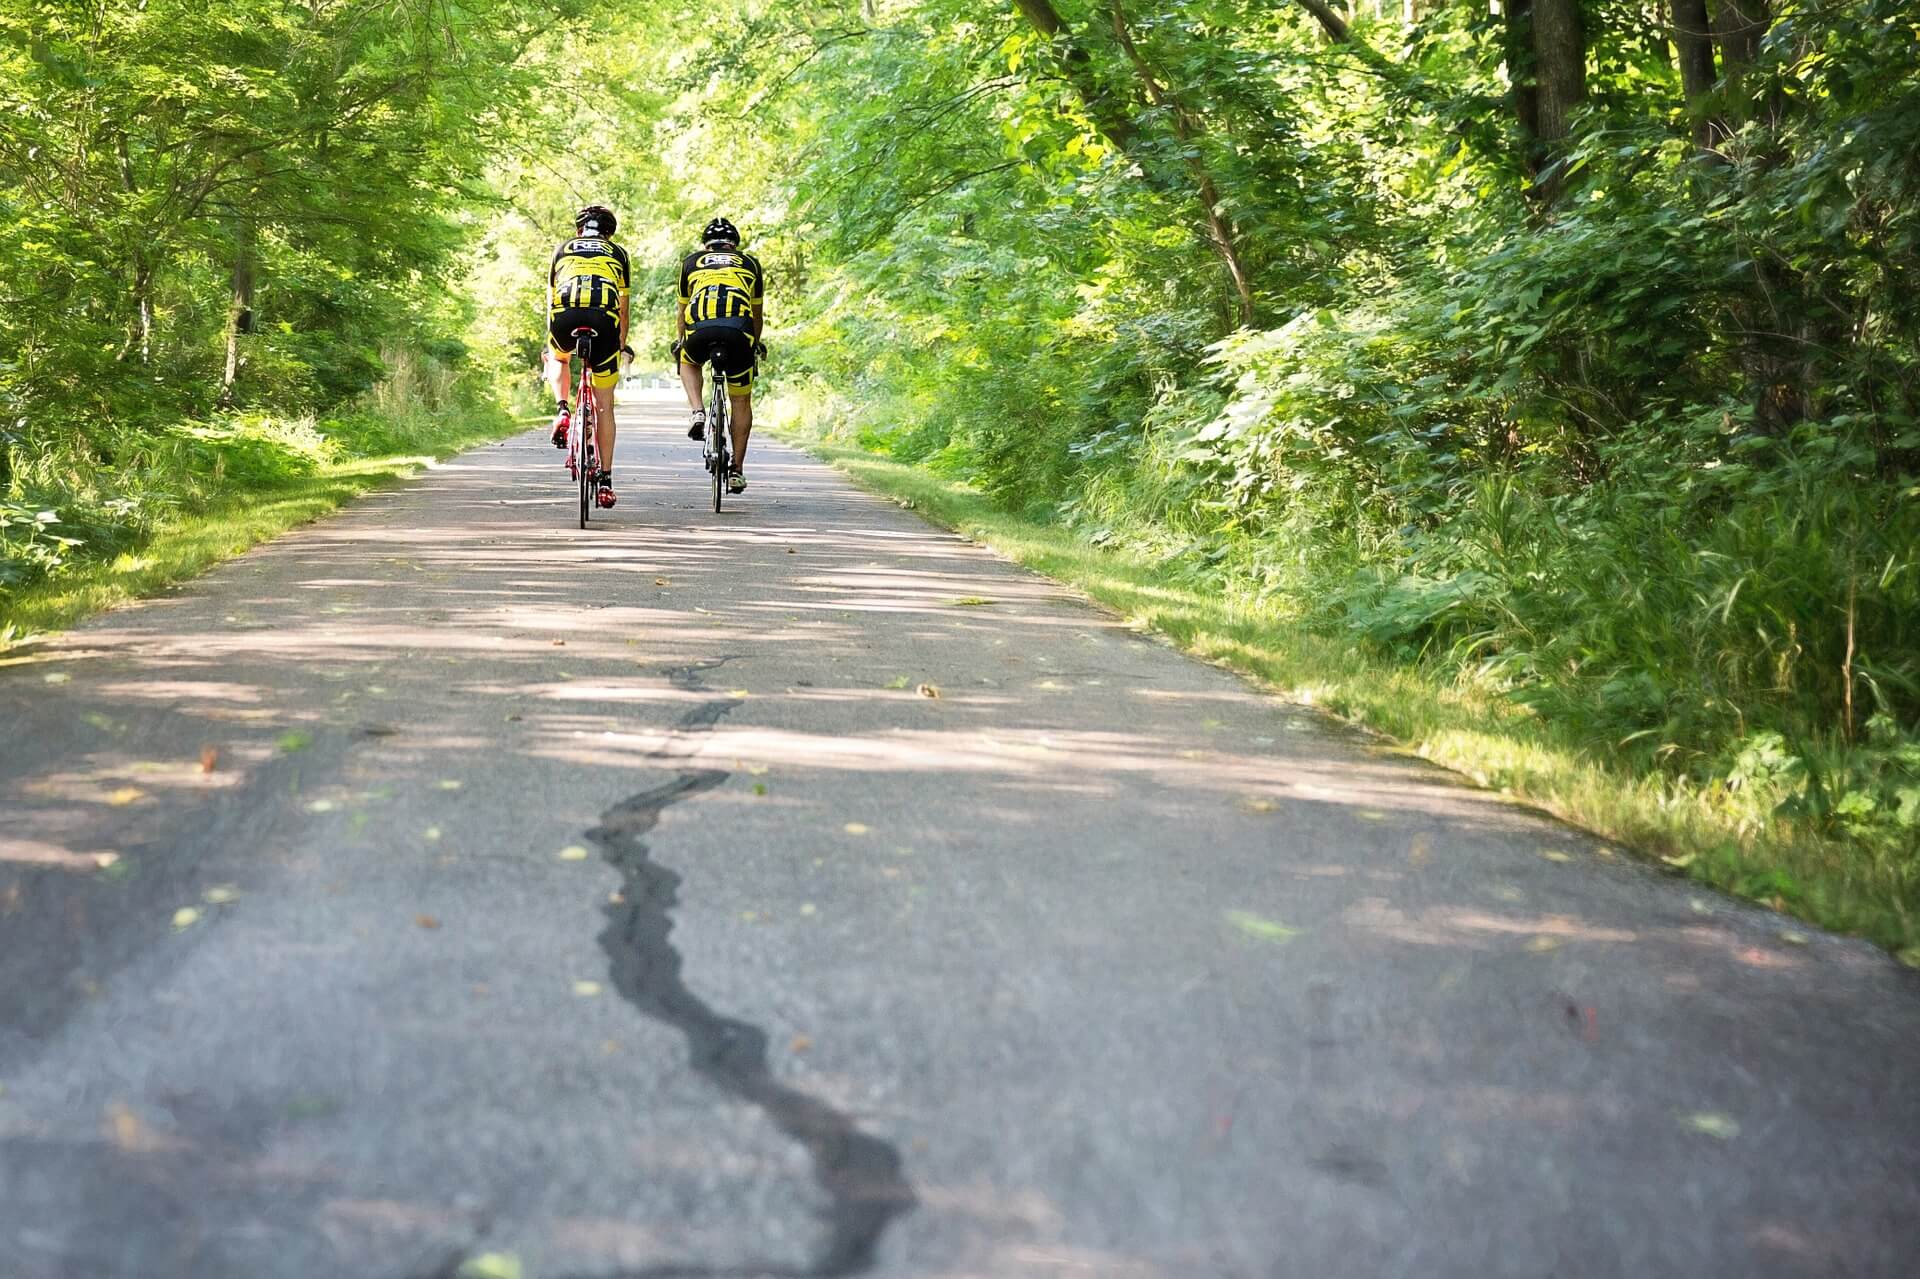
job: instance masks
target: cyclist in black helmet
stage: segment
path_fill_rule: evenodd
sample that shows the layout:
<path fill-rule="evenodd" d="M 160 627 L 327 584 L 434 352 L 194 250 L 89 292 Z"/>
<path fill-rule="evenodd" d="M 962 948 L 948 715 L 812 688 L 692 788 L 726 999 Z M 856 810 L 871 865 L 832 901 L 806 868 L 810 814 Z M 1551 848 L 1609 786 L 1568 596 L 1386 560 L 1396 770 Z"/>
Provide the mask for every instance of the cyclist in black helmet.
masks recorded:
<path fill-rule="evenodd" d="M 614 386 L 618 379 L 618 358 L 626 345 L 629 317 L 630 262 L 626 250 L 610 240 L 617 228 L 617 218 L 611 209 L 598 204 L 585 206 L 576 214 L 576 235 L 557 246 L 550 264 L 548 306 L 549 346 L 547 366 L 549 384 L 558 403 L 551 436 L 554 446 L 567 449 L 571 415 L 568 399 L 574 328 L 592 327 L 589 355 L 597 427 L 595 443 L 599 459 L 595 498 L 600 507 L 613 507 L 612 467 L 615 439 Z"/>
<path fill-rule="evenodd" d="M 692 412 L 688 438 L 703 440 L 707 422 L 702 404 L 704 362 L 717 355 L 726 378 L 730 403 L 732 466 L 727 479 L 728 491 L 737 494 L 746 488 L 743 466 L 752 424 L 751 391 L 757 357 L 766 350 L 760 340 L 764 322 L 764 277 L 757 258 L 739 249 L 740 234 L 727 218 L 714 218 L 702 231 L 702 248 L 683 259 L 680 272 L 677 349 L 681 377 Z"/>

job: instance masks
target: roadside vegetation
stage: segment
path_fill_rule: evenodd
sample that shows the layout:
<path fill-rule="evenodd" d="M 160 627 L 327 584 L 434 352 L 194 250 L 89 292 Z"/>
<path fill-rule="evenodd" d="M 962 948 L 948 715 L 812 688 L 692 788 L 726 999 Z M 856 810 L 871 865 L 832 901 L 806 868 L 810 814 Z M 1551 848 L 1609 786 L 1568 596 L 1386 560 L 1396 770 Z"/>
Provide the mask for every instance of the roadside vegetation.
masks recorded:
<path fill-rule="evenodd" d="M 493 391 L 467 358 L 463 266 L 477 209 L 494 207 L 480 176 L 532 81 L 518 54 L 562 7 L 468 0 L 452 6 L 244 0 L 212 7 L 180 0 L 78 6 L 42 0 L 0 0 L 0 488 L 0 645 L 174 579 L 332 506 L 417 459 L 508 428 Z"/>
<path fill-rule="evenodd" d="M 792 421 L 844 464 L 1074 580 L 1195 648 L 1303 693 L 1718 884 L 1912 952 L 1920 937 L 1920 20 L 1908 0 L 1512 0 L 1499 4 L 1206 0 L 750 0 L 727 22 L 684 0 L 633 13 L 481 0 L 411 7 L 251 0 L 209 14 L 177 0 L 91 10 L 0 0 L 10 50 L 0 65 L 0 257 L 14 269 L 0 326 L 0 588 L 14 597 L 135 552 L 164 520 L 289 469 L 350 463 L 391 436 L 359 429 L 398 349 L 424 352 L 471 402 L 525 386 L 539 347 L 529 303 L 552 242 L 584 199 L 614 204 L 640 274 L 635 347 L 661 355 L 678 254 L 709 215 L 731 216 L 769 269 L 774 371 Z M 593 22 L 598 66 L 574 57 L 573 22 Z"/>

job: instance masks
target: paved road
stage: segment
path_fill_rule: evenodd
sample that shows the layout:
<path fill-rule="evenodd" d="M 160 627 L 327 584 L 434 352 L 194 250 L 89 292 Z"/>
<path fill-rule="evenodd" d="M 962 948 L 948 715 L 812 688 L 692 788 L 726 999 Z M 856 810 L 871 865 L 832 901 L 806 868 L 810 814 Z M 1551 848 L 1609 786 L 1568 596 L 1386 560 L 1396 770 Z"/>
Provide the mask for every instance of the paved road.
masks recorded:
<path fill-rule="evenodd" d="M 431 1279 L 510 1253 L 529 1279 L 692 1276 L 1277 1277 L 1911 1275 L 1920 1235 L 1920 986 L 1876 953 L 1648 872 L 1586 838 L 1177 655 L 1043 581 L 848 485 L 798 453 L 765 446 L 749 493 L 718 517 L 704 510 L 695 461 L 656 400 L 624 445 L 622 506 L 586 533 L 566 526 L 571 493 L 538 437 L 480 450 L 0 669 L 0 1274 L 21 1279 Z"/>

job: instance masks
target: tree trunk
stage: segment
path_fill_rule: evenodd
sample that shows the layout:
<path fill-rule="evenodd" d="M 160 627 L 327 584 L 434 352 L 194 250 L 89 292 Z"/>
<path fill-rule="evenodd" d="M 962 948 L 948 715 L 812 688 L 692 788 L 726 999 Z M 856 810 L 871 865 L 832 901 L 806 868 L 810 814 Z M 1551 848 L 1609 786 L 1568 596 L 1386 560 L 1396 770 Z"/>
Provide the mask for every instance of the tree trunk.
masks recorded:
<path fill-rule="evenodd" d="M 1091 53 L 1065 24 L 1049 0 L 1014 0 L 1015 6 L 1039 32 L 1053 40 L 1062 71 L 1099 131 L 1120 153 L 1137 162 L 1155 188 L 1174 194 L 1178 185 L 1153 176 L 1155 166 L 1140 154 L 1140 132 L 1123 99 L 1101 82 Z M 1253 318 L 1253 286 L 1232 227 L 1220 212 L 1221 196 L 1203 159 L 1197 157 L 1187 162 L 1197 189 L 1182 194 L 1197 196 L 1202 206 L 1205 242 L 1222 260 L 1236 293 L 1241 324 L 1250 324 Z M 1147 97 L 1157 105 L 1167 105 L 1178 137 L 1186 143 L 1199 122 L 1177 104 L 1163 102 L 1152 95 L 1164 93 L 1134 49 L 1131 53 L 1137 74 L 1150 86 Z M 1113 9 L 1116 32 L 1125 30 L 1124 18 L 1114 0 Z"/>
<path fill-rule="evenodd" d="M 1538 139 L 1551 147 L 1569 134 L 1571 113 L 1585 97 L 1585 34 L 1581 0 L 1532 0 L 1532 37 L 1538 86 Z"/>
<path fill-rule="evenodd" d="M 1767 0 L 1717 0 L 1712 26 L 1715 43 L 1719 46 L 1722 72 L 1729 101 L 1740 122 L 1763 116 L 1777 126 L 1783 114 L 1784 103 L 1778 92 L 1769 92 L 1763 99 L 1755 93 L 1750 83 L 1750 73 L 1759 55 L 1764 37 L 1772 21 Z"/>
<path fill-rule="evenodd" d="M 1205 132 L 1204 124 L 1160 83 L 1133 40 L 1129 26 L 1117 0 L 1109 0 L 1114 33 L 1133 66 L 1149 101 L 1155 106 L 1169 111 L 1176 137 L 1186 146 L 1188 168 L 1194 178 L 1205 214 L 1208 241 L 1222 259 L 1238 297 L 1240 324 L 1250 328 L 1255 318 L 1255 303 L 1250 276 L 1241 253 L 1238 230 L 1222 211 L 1222 200 L 1216 182 L 1193 140 Z"/>
<path fill-rule="evenodd" d="M 235 386 L 240 364 L 240 337 L 252 330 L 252 309 L 254 286 L 254 235 L 252 222 L 242 221 L 235 226 L 235 247 L 231 281 L 231 293 L 226 335 L 226 358 L 221 390 L 218 400 L 219 407 L 232 407 L 235 396 Z"/>
<path fill-rule="evenodd" d="M 1512 0 L 1504 6 L 1505 52 L 1516 120 L 1520 124 L 1523 166 L 1534 181 L 1533 195 L 1545 206 L 1556 201 L 1564 176 L 1554 162 L 1570 130 L 1571 113 L 1585 97 L 1585 37 L 1581 0 Z"/>
<path fill-rule="evenodd" d="M 1692 124 L 1692 134 L 1696 147 L 1705 153 L 1711 151 L 1717 143 L 1722 128 L 1712 117 L 1710 98 L 1717 78 L 1710 21 L 1705 0 L 1672 0 L 1673 32 L 1683 90 Z"/>

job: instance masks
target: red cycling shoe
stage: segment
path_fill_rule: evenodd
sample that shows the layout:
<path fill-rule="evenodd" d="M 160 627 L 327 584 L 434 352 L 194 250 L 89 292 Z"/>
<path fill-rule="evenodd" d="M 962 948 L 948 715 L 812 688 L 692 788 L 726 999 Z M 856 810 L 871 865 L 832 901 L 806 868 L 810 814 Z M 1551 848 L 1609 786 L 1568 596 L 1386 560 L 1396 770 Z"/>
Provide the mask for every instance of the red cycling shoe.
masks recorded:
<path fill-rule="evenodd" d="M 617 501 L 617 496 L 613 490 L 610 472 L 602 471 L 597 479 L 596 499 L 597 505 L 603 509 L 614 507 Z"/>
<path fill-rule="evenodd" d="M 551 441 L 556 448 L 567 449 L 569 440 L 570 409 L 562 406 L 553 418 Z"/>

